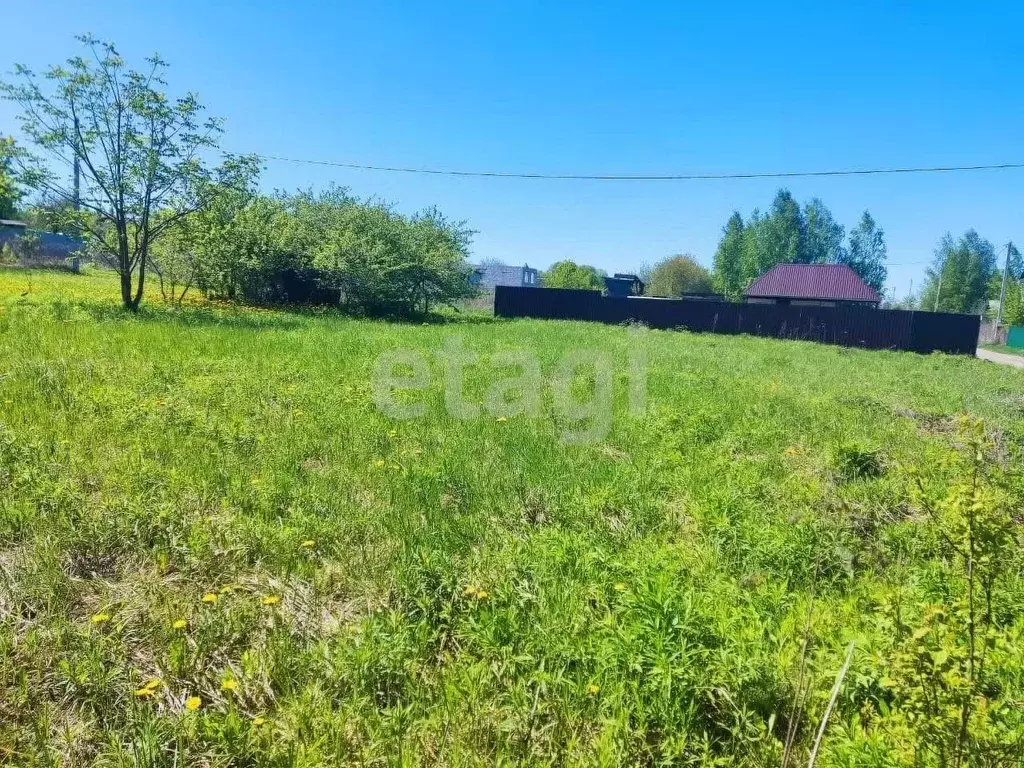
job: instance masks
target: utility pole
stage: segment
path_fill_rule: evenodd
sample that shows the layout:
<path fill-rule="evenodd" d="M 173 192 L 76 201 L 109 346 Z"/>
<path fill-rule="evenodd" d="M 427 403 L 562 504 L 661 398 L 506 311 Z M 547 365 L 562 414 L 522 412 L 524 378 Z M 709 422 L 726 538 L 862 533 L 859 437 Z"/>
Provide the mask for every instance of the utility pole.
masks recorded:
<path fill-rule="evenodd" d="M 1006 247 L 1007 251 L 1002 280 L 1000 296 L 998 309 L 995 323 L 996 329 L 1001 324 L 1006 293 L 1010 258 L 1013 246 L 1012 241 L 1009 241 Z"/>
<path fill-rule="evenodd" d="M 75 116 L 74 123 L 76 138 L 73 162 L 73 189 L 74 195 L 73 208 L 76 213 L 80 211 L 80 161 L 77 138 L 79 134 L 79 121 Z"/>

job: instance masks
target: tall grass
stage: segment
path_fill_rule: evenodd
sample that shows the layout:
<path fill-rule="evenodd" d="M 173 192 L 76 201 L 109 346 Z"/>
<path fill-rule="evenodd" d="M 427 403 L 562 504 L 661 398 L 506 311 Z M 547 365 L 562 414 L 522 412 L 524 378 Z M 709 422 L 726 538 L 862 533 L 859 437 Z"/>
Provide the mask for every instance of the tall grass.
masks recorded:
<path fill-rule="evenodd" d="M 502 322 L 464 316 L 424 325 L 361 321 L 326 313 L 289 313 L 202 304 L 121 314 L 108 278 L 0 271 L 0 761 L 16 765 L 659 764 L 742 766 L 779 765 L 790 732 L 794 764 L 806 762 L 849 642 L 857 647 L 818 751 L 818 766 L 938 765 L 926 744 L 910 751 L 899 685 L 885 659 L 935 606 L 958 597 L 905 469 L 914 466 L 938 492 L 957 483 L 955 414 L 968 412 L 986 420 L 1004 504 L 1020 505 L 1024 394 L 1020 372 L 965 358 L 862 351 L 791 342 L 536 321 Z M 446 414 L 439 382 L 427 392 L 424 419 L 391 422 L 372 403 L 368 378 L 378 354 L 391 348 L 437 351 L 453 333 L 484 356 L 506 349 L 531 349 L 547 374 L 572 348 L 601 348 L 622 362 L 641 343 L 648 361 L 648 409 L 640 418 L 629 417 L 619 373 L 611 433 L 594 445 L 565 446 L 560 416 L 546 403 L 542 418 L 456 420 Z M 1019 637 L 1024 596 L 1018 549 L 1005 561 L 998 625 Z M 1018 647 L 993 656 L 998 682 L 989 701 L 1021 702 L 1024 666 Z M 494 373 L 484 367 L 467 378 L 471 397 L 481 398 Z"/>

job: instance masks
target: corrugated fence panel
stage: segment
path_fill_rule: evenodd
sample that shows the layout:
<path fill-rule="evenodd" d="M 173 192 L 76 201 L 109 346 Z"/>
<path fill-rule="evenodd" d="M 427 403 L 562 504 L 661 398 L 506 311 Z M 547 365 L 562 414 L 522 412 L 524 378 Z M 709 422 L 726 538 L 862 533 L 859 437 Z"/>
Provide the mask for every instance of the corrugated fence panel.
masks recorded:
<path fill-rule="evenodd" d="M 495 296 L 495 316 L 585 320 L 612 323 L 640 322 L 654 328 L 730 334 L 746 334 L 876 349 L 910 350 L 923 353 L 938 351 L 954 354 L 975 354 L 981 318 L 971 315 L 871 309 L 867 307 L 830 307 L 637 298 L 604 297 L 597 291 L 509 287 L 497 286 Z"/>

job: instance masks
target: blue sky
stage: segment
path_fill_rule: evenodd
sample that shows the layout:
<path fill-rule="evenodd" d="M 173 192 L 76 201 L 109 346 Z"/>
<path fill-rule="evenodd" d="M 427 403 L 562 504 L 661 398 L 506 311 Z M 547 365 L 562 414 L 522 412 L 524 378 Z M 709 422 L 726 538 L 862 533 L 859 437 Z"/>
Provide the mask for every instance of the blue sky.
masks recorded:
<path fill-rule="evenodd" d="M 716 173 L 1024 162 L 1024 8 L 1018 3 L 863 3 L 790 5 L 758 3 L 620 3 L 293 3 L 265 2 L 83 3 L 38 1 L 5 8 L 0 70 L 7 74 L 16 61 L 39 70 L 78 51 L 74 35 L 85 31 L 113 41 L 133 63 L 155 50 L 171 63 L 170 90 L 196 90 L 212 113 L 226 118 L 225 150 L 366 164 L 545 173 Z M 732 211 L 767 207 L 780 182 L 769 180 L 661 182 L 540 181 L 417 176 L 268 162 L 263 179 L 265 188 L 322 187 L 334 181 L 362 196 L 380 196 L 409 212 L 432 204 L 478 229 L 473 256 L 541 266 L 569 257 L 612 271 L 628 271 L 676 252 L 690 252 L 709 265 L 723 224 Z M 919 282 L 940 235 L 973 227 L 998 245 L 1024 238 L 1024 170 L 956 174 L 789 180 L 786 184 L 800 201 L 819 196 L 848 228 L 867 207 L 887 233 L 891 286 L 901 295 Z M 15 132 L 13 105 L 0 102 L 0 133 Z"/>

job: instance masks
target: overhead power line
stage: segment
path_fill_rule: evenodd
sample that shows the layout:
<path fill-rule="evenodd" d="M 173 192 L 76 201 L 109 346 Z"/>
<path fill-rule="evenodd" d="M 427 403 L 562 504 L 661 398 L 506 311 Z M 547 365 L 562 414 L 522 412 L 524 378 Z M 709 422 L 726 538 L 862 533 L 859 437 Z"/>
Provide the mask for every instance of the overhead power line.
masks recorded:
<path fill-rule="evenodd" d="M 895 167 L 804 171 L 725 173 L 639 174 L 562 174 L 477 171 L 374 165 L 287 157 L 254 153 L 260 160 L 324 166 L 369 171 L 461 177 L 552 180 L 630 181 L 687 181 L 710 180 L 772 179 L 789 178 L 855 176 L 893 174 L 940 173 L 1018 169 L 1024 168 L 1024 162 L 975 165 L 928 166 L 916 167 Z"/>

